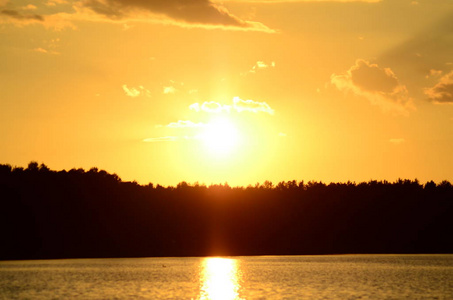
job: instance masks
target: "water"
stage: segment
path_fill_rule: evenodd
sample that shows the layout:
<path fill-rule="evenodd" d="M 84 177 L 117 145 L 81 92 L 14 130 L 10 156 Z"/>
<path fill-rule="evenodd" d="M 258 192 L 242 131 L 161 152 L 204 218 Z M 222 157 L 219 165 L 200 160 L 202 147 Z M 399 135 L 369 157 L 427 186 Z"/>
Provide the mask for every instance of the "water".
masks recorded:
<path fill-rule="evenodd" d="M 453 255 L 339 255 L 337 256 L 290 256 L 207 258 L 149 258 L 53 260 L 0 262 L 0 299 L 453 299 Z"/>

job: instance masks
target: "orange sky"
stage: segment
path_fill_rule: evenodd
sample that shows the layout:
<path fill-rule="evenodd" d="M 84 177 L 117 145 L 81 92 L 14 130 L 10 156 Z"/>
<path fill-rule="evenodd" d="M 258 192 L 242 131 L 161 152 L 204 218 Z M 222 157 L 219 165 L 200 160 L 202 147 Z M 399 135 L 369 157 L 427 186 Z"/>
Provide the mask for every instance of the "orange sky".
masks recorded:
<path fill-rule="evenodd" d="M 233 0 L 229 1 L 187 0 L 183 6 L 175 0 L 0 0 L 0 162 L 23 167 L 33 160 L 44 163 L 54 170 L 97 167 L 119 175 L 124 180 L 175 186 L 179 181 L 246 185 L 270 180 L 276 183 L 283 180 L 355 181 L 408 179 L 453 181 L 453 4 L 452 0 L 286 1 Z"/>

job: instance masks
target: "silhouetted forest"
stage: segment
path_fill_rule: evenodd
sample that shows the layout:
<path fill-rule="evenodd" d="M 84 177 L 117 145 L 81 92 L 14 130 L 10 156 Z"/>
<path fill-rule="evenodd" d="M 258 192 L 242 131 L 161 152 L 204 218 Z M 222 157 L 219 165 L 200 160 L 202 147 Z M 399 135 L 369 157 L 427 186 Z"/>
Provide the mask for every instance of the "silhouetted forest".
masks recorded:
<path fill-rule="evenodd" d="M 273 185 L 270 181 L 246 187 L 231 187 L 226 184 L 207 186 L 182 182 L 175 187 L 166 187 L 150 184 L 144 186 L 133 182 L 123 182 L 117 175 L 93 168 L 88 171 L 81 169 L 53 171 L 41 163 L 31 162 L 26 169 L 0 164 L 0 234 L 1 238 L 0 259 L 31 259 L 54 258 L 171 256 L 323 254 L 346 253 L 453 253 L 453 188 L 449 181 L 420 183 L 416 180 L 401 180 L 391 183 L 384 181 L 333 183 L 288 181 Z"/>

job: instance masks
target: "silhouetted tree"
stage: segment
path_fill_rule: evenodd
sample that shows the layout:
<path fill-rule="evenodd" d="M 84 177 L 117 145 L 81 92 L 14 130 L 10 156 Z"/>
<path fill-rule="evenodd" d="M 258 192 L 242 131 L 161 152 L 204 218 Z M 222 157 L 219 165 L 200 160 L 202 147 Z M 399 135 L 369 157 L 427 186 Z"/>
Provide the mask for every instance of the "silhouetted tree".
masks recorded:
<path fill-rule="evenodd" d="M 26 169 L 0 164 L 0 235 L 2 239 L 0 259 L 20 259 L 84 257 L 173 256 L 356 253 L 453 253 L 453 186 L 447 180 L 437 184 L 431 181 L 423 185 L 417 180 L 400 179 L 393 183 L 379 181 L 335 183 L 283 181 L 274 186 L 270 181 L 244 187 L 231 187 L 227 183 L 206 185 L 197 183 L 180 182 L 176 187 L 149 184 L 142 186 L 135 182 L 123 182 L 118 176 L 96 168 L 52 171 L 45 165 L 31 162 Z"/>
<path fill-rule="evenodd" d="M 27 168 L 27 172 L 28 171 L 34 172 L 39 171 L 39 164 L 37 162 L 33 161 L 29 163 Z"/>

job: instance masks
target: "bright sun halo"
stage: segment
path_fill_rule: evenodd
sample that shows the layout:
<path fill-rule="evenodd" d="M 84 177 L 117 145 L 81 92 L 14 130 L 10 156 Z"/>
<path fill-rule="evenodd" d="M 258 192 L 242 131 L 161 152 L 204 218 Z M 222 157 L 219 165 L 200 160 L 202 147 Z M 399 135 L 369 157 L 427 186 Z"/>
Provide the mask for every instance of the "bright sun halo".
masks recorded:
<path fill-rule="evenodd" d="M 240 137 L 238 130 L 230 120 L 226 118 L 218 118 L 211 120 L 204 129 L 200 137 L 203 142 L 210 152 L 217 155 L 224 155 L 229 153 L 237 147 L 239 143 Z"/>

